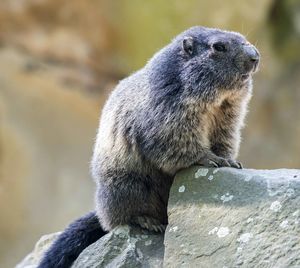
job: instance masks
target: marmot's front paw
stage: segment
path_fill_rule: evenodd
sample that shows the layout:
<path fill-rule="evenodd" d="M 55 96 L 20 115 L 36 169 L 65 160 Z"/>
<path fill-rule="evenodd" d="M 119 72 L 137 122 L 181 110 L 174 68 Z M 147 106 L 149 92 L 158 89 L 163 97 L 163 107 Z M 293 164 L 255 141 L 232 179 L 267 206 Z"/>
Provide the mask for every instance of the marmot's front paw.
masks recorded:
<path fill-rule="evenodd" d="M 227 160 L 230 164 L 231 167 L 239 169 L 242 169 L 243 167 L 242 163 L 231 159 L 227 159 Z"/>
<path fill-rule="evenodd" d="M 206 167 L 231 167 L 239 169 L 242 169 L 242 165 L 241 163 L 231 159 L 227 159 L 222 157 L 214 156 L 213 157 L 209 157 L 201 159 L 198 163 L 199 164 Z"/>

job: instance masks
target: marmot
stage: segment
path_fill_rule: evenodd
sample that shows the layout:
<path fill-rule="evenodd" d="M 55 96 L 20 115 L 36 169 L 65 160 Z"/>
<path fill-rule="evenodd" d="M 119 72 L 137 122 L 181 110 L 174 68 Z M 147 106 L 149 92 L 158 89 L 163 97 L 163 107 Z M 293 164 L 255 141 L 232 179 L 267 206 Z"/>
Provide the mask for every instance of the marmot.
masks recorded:
<path fill-rule="evenodd" d="M 92 175 L 97 184 L 96 203 L 96 211 L 91 213 L 71 224 L 53 244 L 43 258 L 39 267 L 69 267 L 82 250 L 116 226 L 126 224 L 139 226 L 150 231 L 163 232 L 167 223 L 167 205 L 170 187 L 175 173 L 179 170 L 196 164 L 208 167 L 227 167 L 242 168 L 241 164 L 235 160 L 237 155 L 240 141 L 240 132 L 252 92 L 252 74 L 257 70 L 260 56 L 258 50 L 246 40 L 244 36 L 238 33 L 202 27 L 192 27 L 177 36 L 172 42 L 155 54 L 145 66 L 120 82 L 110 96 L 103 110 L 91 164 Z"/>

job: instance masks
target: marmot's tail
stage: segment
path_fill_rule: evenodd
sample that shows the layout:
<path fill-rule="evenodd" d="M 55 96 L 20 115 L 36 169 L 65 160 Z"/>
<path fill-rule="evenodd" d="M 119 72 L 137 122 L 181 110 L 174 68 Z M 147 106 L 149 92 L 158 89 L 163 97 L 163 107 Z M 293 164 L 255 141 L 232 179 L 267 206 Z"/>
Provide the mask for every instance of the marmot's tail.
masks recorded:
<path fill-rule="evenodd" d="M 69 225 L 66 229 L 57 239 L 46 252 L 39 265 L 38 268 L 65 268 L 70 267 L 82 251 L 88 246 L 93 243 L 106 234 L 102 229 L 95 213 L 96 212 L 92 212 L 79 219 Z"/>

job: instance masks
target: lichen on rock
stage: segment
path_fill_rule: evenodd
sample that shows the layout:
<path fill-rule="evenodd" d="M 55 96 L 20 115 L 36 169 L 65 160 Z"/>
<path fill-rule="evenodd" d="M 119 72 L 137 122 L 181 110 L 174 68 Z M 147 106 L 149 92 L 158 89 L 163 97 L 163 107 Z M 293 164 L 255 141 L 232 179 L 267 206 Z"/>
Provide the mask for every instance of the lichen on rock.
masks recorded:
<path fill-rule="evenodd" d="M 284 267 L 300 267 L 300 239 L 299 235 L 300 229 L 299 219 L 300 187 L 300 170 L 290 170 L 286 169 L 276 170 L 239 170 L 230 168 L 210 169 L 195 167 L 183 171 L 177 174 L 171 190 L 168 209 L 169 219 L 169 225 L 166 231 L 165 240 L 165 248 L 164 267 Z M 178 187 L 184 184 L 186 190 L 178 194 Z M 174 226 L 181 231 L 173 232 Z"/>

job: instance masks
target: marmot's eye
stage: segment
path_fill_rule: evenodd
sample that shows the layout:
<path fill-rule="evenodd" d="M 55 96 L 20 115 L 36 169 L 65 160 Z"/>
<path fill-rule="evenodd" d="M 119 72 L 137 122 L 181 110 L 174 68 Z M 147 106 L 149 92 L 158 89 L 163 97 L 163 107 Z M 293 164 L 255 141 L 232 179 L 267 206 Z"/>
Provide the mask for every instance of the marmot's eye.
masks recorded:
<path fill-rule="evenodd" d="M 214 49 L 219 52 L 226 52 L 227 50 L 225 44 L 224 44 L 220 42 L 216 42 L 218 43 L 214 43 L 213 46 Z"/>

